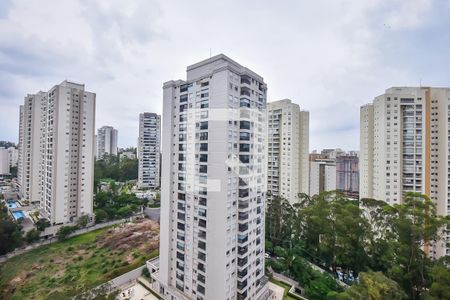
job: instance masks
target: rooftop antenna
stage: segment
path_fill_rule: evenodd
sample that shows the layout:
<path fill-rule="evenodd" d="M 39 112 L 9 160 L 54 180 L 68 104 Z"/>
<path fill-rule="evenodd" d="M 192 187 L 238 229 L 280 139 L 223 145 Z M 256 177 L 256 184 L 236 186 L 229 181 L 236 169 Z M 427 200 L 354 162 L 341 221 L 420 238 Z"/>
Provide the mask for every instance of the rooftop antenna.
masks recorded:
<path fill-rule="evenodd" d="M 210 47 L 210 59 L 212 56 L 212 52 Z"/>

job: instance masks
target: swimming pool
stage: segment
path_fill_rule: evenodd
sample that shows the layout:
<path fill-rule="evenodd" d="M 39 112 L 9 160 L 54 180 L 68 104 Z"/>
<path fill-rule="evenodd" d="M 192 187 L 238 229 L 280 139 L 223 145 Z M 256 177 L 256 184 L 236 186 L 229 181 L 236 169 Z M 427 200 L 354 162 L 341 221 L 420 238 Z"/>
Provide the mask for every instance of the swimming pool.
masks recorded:
<path fill-rule="evenodd" d="M 19 207 L 17 202 L 15 201 L 10 201 L 12 202 L 7 202 L 8 209 L 9 208 L 15 208 Z"/>
<path fill-rule="evenodd" d="M 14 211 L 16 212 L 12 212 L 13 216 L 15 219 L 16 220 L 17 220 L 21 218 L 25 218 L 25 213 L 24 215 L 23 211 Z"/>

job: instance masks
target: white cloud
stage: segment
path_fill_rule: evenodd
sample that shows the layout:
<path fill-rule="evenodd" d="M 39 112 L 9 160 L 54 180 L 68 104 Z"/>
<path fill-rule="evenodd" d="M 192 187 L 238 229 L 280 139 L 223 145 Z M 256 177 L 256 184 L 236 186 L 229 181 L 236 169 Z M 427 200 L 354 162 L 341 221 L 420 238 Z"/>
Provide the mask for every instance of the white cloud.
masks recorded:
<path fill-rule="evenodd" d="M 108 124 L 119 128 L 119 145 L 134 145 L 138 132 L 138 113 L 145 111 L 161 112 L 162 82 L 172 79 L 184 78 L 186 66 L 208 57 L 210 47 L 214 55 L 222 52 L 262 75 L 268 84 L 270 100 L 289 97 L 311 113 L 311 148 L 329 147 L 356 148 L 359 142 L 355 137 L 359 120 L 359 107 L 390 86 L 406 82 L 413 76 L 406 70 L 385 62 L 386 54 L 380 48 L 393 32 L 416 29 L 426 23 L 431 10 L 431 2 L 426 0 L 394 1 L 373 0 L 363 1 L 295 1 L 283 2 L 261 1 L 146 1 L 96 0 L 65 1 L 51 0 L 35 1 L 15 0 L 7 12 L 0 15 L 0 107 L 20 104 L 25 94 L 48 88 L 66 78 L 85 83 L 87 89 L 97 93 L 97 126 Z M 0 120 L 0 126 L 17 122 L 17 118 L 8 114 Z M 9 125 L 8 131 L 0 130 L 0 139 L 16 136 Z"/>

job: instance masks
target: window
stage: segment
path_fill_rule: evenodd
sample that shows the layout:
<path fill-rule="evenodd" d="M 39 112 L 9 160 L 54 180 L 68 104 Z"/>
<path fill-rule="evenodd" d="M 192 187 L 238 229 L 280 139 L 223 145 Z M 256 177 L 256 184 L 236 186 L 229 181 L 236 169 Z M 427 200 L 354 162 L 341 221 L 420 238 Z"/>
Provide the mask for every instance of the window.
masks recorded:
<path fill-rule="evenodd" d="M 240 129 L 244 129 L 249 130 L 250 128 L 250 122 L 248 121 L 240 121 Z"/>

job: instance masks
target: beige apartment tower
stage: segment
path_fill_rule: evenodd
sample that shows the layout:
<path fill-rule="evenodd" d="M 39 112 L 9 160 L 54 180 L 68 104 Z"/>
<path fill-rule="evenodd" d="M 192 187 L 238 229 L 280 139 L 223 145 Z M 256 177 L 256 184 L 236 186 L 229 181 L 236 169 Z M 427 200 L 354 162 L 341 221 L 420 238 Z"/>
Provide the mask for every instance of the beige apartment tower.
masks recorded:
<path fill-rule="evenodd" d="M 296 202 L 300 193 L 308 194 L 309 176 L 309 112 L 305 111 L 301 111 L 299 105 L 294 103 L 288 99 L 267 103 L 268 118 L 267 143 L 267 180 L 268 192 L 275 196 L 281 196 L 289 200 L 291 204 Z"/>
<path fill-rule="evenodd" d="M 93 210 L 94 141 L 95 121 L 95 94 L 84 90 L 84 85 L 65 81 L 46 92 L 26 96 L 24 104 L 20 109 L 18 177 L 20 190 L 23 199 L 40 206 L 42 214 L 49 219 L 52 224 L 60 224 L 73 222 L 82 215 L 92 216 Z"/>
<path fill-rule="evenodd" d="M 149 264 L 158 291 L 166 299 L 265 299 L 269 292 L 264 270 L 264 215 L 266 183 L 265 168 L 266 95 L 267 87 L 262 77 L 221 54 L 187 67 L 187 80 L 168 81 L 164 84 L 162 166 L 161 223 L 160 257 L 158 262 Z"/>
<path fill-rule="evenodd" d="M 393 87 L 374 99 L 373 103 L 361 107 L 361 132 L 360 159 L 361 165 L 360 198 L 373 198 L 385 201 L 390 204 L 400 204 L 405 192 L 414 191 L 428 195 L 437 205 L 438 215 L 448 215 L 450 211 L 450 187 L 449 183 L 450 157 L 450 88 L 414 87 Z M 433 244 L 430 250 L 430 255 L 436 257 L 450 254 L 450 249 L 446 248 L 444 242 Z"/>

